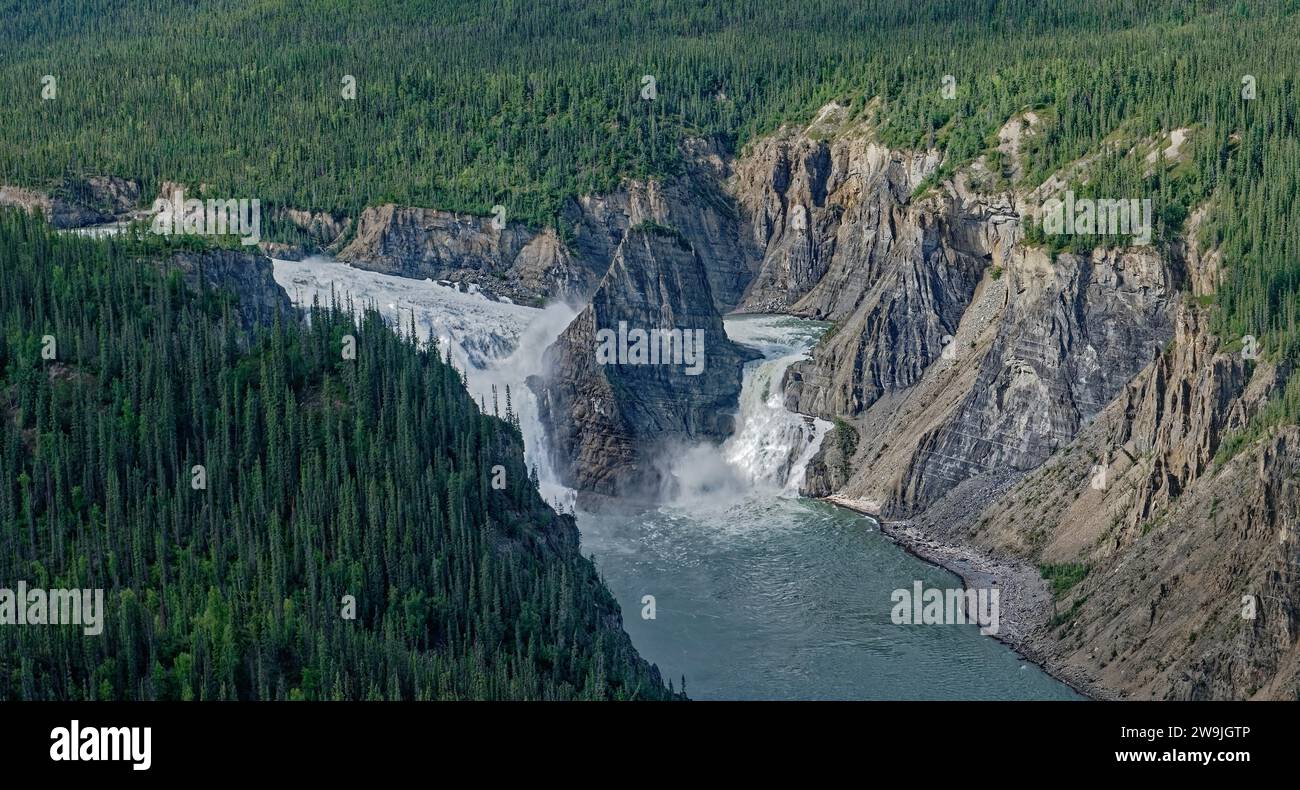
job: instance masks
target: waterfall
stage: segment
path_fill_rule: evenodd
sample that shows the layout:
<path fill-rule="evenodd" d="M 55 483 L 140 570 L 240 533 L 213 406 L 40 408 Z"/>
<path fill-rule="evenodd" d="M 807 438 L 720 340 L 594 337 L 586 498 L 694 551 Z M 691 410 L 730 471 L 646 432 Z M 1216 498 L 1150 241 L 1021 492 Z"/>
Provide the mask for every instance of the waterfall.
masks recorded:
<path fill-rule="evenodd" d="M 372 304 L 403 332 L 413 323 L 420 341 L 436 338 L 453 364 L 464 373 L 470 393 L 490 412 L 495 407 L 505 413 L 507 389 L 524 438 L 526 462 L 537 471 L 543 498 L 558 508 L 573 512 L 576 492 L 561 484 L 550 463 L 534 395 L 525 383 L 528 377 L 541 372 L 543 353 L 577 314 L 561 302 L 539 309 L 496 300 L 454 284 L 412 279 L 366 271 L 329 258 L 319 257 L 301 261 L 273 260 L 275 279 L 298 306 L 309 307 L 316 297 L 328 304 L 331 292 L 341 297 L 351 296 L 358 310 Z M 781 382 L 790 365 L 806 356 L 827 325 L 783 316 L 744 316 L 725 319 L 728 337 L 761 352 L 764 358 L 746 364 L 734 434 L 720 445 L 706 443 L 684 449 L 666 462 L 676 483 L 672 499 L 677 503 L 716 504 L 758 496 L 796 496 L 808 464 L 831 426 L 828 422 L 792 412 L 784 406 Z"/>
<path fill-rule="evenodd" d="M 517 337 L 511 353 L 489 360 L 482 367 L 466 372 L 470 392 L 491 406 L 491 389 L 495 385 L 503 414 L 505 407 L 505 393 L 508 386 L 512 399 L 512 407 L 518 418 L 525 445 L 525 457 L 529 467 L 538 470 L 541 496 L 548 502 L 567 512 L 573 512 L 577 493 L 559 481 L 546 450 L 546 436 L 538 414 L 536 397 L 526 383 L 530 376 L 542 373 L 544 353 L 577 314 L 572 308 L 562 303 L 554 303 L 541 310 L 536 310 L 533 319 Z"/>
<path fill-rule="evenodd" d="M 401 332 L 414 323 L 418 339 L 425 342 L 435 337 L 453 365 L 465 374 L 468 390 L 489 414 L 494 408 L 494 386 L 496 407 L 504 417 L 508 387 L 512 410 L 517 414 L 524 441 L 526 463 L 538 472 L 541 496 L 557 508 L 572 512 L 576 493 L 559 482 L 550 462 L 534 396 L 525 383 L 529 376 L 541 372 L 543 353 L 577 313 L 562 302 L 540 309 L 490 299 L 472 287 L 393 276 L 355 268 L 324 256 L 301 261 L 273 260 L 274 278 L 297 306 L 310 307 L 315 297 L 327 305 L 332 291 L 341 298 L 351 296 L 358 311 L 372 304 Z"/>
<path fill-rule="evenodd" d="M 827 421 L 798 414 L 786 408 L 781 384 L 788 366 L 806 357 L 826 325 L 784 316 L 742 316 L 725 319 L 726 330 L 730 339 L 760 351 L 764 358 L 747 363 L 744 373 L 734 434 L 719 446 L 704 443 L 681 452 L 670 469 L 676 481 L 675 501 L 700 503 L 762 495 L 797 496 L 809 463 L 832 425 Z"/>
<path fill-rule="evenodd" d="M 742 470 L 749 482 L 759 486 L 779 489 L 784 493 L 796 494 L 803 480 L 807 465 L 820 446 L 821 441 L 831 426 L 829 422 L 794 413 L 785 407 L 781 385 L 785 372 L 792 363 L 806 357 L 806 349 L 770 359 L 763 359 L 750 364 L 745 372 L 741 395 L 737 432 L 722 444 L 722 453 L 727 462 Z"/>

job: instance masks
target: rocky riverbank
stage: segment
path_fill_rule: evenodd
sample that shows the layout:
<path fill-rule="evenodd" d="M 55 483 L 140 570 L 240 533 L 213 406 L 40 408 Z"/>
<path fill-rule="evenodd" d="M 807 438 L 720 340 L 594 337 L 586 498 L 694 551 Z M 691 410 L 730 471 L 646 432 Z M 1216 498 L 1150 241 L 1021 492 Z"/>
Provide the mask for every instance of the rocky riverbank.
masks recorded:
<path fill-rule="evenodd" d="M 1054 614 L 1050 590 L 1036 567 L 1022 560 L 998 556 L 971 546 L 949 544 L 937 539 L 922 527 L 908 520 L 894 521 L 881 519 L 875 503 L 834 494 L 820 498 L 837 506 L 860 513 L 876 522 L 881 532 L 914 556 L 957 575 L 967 589 L 994 588 L 1000 590 L 999 632 L 992 636 L 1079 693 L 1092 699 L 1111 699 L 1113 695 L 1077 672 L 1054 661 L 1035 634 L 1047 626 Z"/>

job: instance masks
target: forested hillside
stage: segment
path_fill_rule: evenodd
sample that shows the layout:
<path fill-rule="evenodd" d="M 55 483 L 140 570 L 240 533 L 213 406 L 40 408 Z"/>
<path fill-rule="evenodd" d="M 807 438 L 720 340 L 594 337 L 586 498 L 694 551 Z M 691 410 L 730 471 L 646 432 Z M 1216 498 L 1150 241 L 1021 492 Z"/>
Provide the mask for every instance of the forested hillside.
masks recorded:
<path fill-rule="evenodd" d="M 1203 231 L 1230 263 L 1220 298 L 1223 336 L 1257 335 L 1269 352 L 1295 352 L 1299 231 L 1292 219 L 1300 160 L 1296 115 L 1300 102 L 1300 0 L 1191 0 L 1139 5 L 1125 0 L 936 0 L 828 0 L 695 3 L 676 0 L 451 3 L 432 0 L 267 2 L 240 0 L 59 0 L 34 11 L 13 0 L 0 6 L 6 22 L 0 37 L 0 184 L 50 185 L 65 175 L 110 174 L 143 180 L 148 200 L 161 179 L 209 185 L 220 194 L 355 215 L 365 206 L 385 202 L 487 213 L 498 202 L 513 220 L 563 226 L 565 199 L 610 190 L 621 177 L 671 173 L 680 167 L 680 141 L 687 136 L 713 137 L 732 150 L 783 122 L 802 120 L 832 98 L 859 108 L 876 96 L 882 100 L 882 138 L 894 146 L 936 145 L 945 152 L 944 174 L 992 147 L 998 126 L 1028 106 L 1049 120 L 1043 133 L 1026 142 L 1031 179 L 1085 155 L 1103 156 L 1081 193 L 1151 196 L 1164 240 L 1179 231 L 1192 205 L 1213 200 Z M 1104 144 L 1177 128 L 1192 128 L 1189 162 L 1176 179 L 1110 152 Z"/>
<path fill-rule="evenodd" d="M 369 311 L 356 326 L 350 305 L 318 306 L 304 323 L 285 319 L 252 334 L 240 328 L 228 293 L 190 290 L 155 259 L 166 256 L 154 240 L 147 258 L 130 238 L 102 243 L 52 233 L 41 220 L 0 211 L 0 575 L 5 587 L 104 588 L 107 614 L 98 637 L 70 624 L 0 628 L 0 699 L 585 699 L 666 697 L 657 671 L 637 657 L 622 629 L 618 607 L 578 548 L 576 527 L 544 505 L 530 480 L 513 415 L 485 416 L 470 399 L 456 370 Z"/>
<path fill-rule="evenodd" d="M 785 123 L 804 125 L 832 100 L 892 149 L 938 149 L 943 165 L 917 192 L 937 187 L 981 155 L 993 167 L 985 196 L 1007 186 L 997 134 L 1009 118 L 1031 110 L 1041 122 L 1020 143 L 1018 184 L 1034 186 L 1058 172 L 1079 196 L 1151 199 L 1161 260 L 1174 263 L 1187 233 L 1221 260 L 1205 302 L 1214 341 L 1235 350 L 1248 334 L 1287 378 L 1300 356 L 1300 0 L 807 0 L 577 0 L 458 3 L 441 0 L 55 0 L 40 6 L 0 0 L 0 184 L 63 190 L 74 176 L 109 175 L 138 180 L 146 206 L 164 180 L 208 187 L 217 197 L 261 199 L 272 235 L 279 209 L 294 207 L 356 218 L 364 208 L 386 202 L 484 214 L 501 203 L 510 221 L 556 228 L 572 242 L 574 197 L 609 192 L 622 180 L 681 173 L 688 138 L 707 138 L 728 156 Z M 139 249 L 55 240 L 24 220 L 6 218 L 3 242 L 6 445 L 0 487 L 9 577 L 107 580 L 127 615 L 99 640 L 61 642 L 56 630 L 0 637 L 40 642 L 4 653 L 8 696 L 419 696 L 599 696 L 661 693 L 610 624 L 615 609 L 573 547 L 573 527 L 542 510 L 518 460 L 518 436 L 475 412 L 446 366 L 366 319 L 354 365 L 336 355 L 349 319 L 327 310 L 306 327 L 278 326 L 246 348 L 215 295 L 198 297 L 127 262 Z M 1292 376 L 1266 408 L 1219 449 L 1220 463 L 1276 423 L 1300 418 L 1300 377 Z M 1127 243 L 1105 236 L 1043 237 L 1025 215 L 1026 240 L 1056 252 Z M 503 510 L 481 470 L 506 463 L 513 488 Z M 1184 143 L 1170 162 L 1138 155 L 1177 130 Z M 355 594 L 362 611 L 354 623 L 337 618 L 340 595 Z M 42 335 L 59 337 L 59 363 L 40 361 Z M 191 466 L 207 465 L 207 491 L 188 489 Z M 67 655 L 82 674 L 54 674 Z"/>

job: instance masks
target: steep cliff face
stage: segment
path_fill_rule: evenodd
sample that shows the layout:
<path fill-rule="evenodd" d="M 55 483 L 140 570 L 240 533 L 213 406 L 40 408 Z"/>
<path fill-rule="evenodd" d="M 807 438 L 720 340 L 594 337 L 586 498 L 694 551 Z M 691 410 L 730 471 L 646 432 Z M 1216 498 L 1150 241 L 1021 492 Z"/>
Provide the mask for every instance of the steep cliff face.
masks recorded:
<path fill-rule="evenodd" d="M 902 259 L 933 254 L 938 227 L 916 228 L 919 219 L 907 206 L 912 191 L 939 165 L 939 152 L 895 153 L 873 141 L 871 122 L 849 122 L 845 109 L 833 104 L 824 109 L 812 125 L 804 129 L 786 127 L 772 137 L 756 142 L 737 165 L 728 186 L 735 192 L 748 238 L 762 256 L 759 268 L 738 309 L 749 312 L 785 312 L 836 321 L 852 315 L 868 291 Z"/>
<path fill-rule="evenodd" d="M 231 296 L 231 302 L 236 318 L 244 329 L 273 323 L 277 316 L 289 316 L 293 311 L 292 303 L 286 292 L 274 281 L 272 264 L 269 258 L 259 254 L 234 250 L 214 249 L 209 251 L 178 253 L 158 264 L 165 271 L 174 270 L 180 272 L 187 286 L 194 290 L 204 289 L 223 291 Z"/>
<path fill-rule="evenodd" d="M 475 283 L 488 292 L 518 300 L 535 299 L 531 286 L 564 294 L 571 276 L 592 276 L 591 272 L 573 272 L 567 254 L 550 233 L 536 236 L 518 224 L 497 222 L 494 217 L 479 217 L 390 204 L 366 209 L 360 216 L 355 237 L 339 254 L 340 259 L 372 271 L 420 279 L 453 280 Z"/>
<path fill-rule="evenodd" d="M 752 278 L 759 254 L 743 233 L 734 199 L 723 187 L 730 167 L 714 147 L 696 140 L 686 144 L 686 173 L 666 180 L 628 181 L 610 195 L 584 197 L 571 201 L 562 213 L 571 231 L 563 238 L 552 229 L 533 231 L 518 224 L 427 209 L 392 206 L 371 207 L 362 214 L 355 237 L 338 256 L 361 268 L 409 277 L 457 280 L 476 283 L 486 292 L 532 303 L 558 297 L 577 304 L 588 300 L 606 273 L 616 251 L 633 228 L 649 224 L 674 229 L 696 252 L 703 264 L 716 310 L 723 313 L 735 306 Z"/>
<path fill-rule="evenodd" d="M 881 484 L 881 473 L 894 471 L 888 467 L 868 466 L 862 482 L 882 492 L 885 514 L 903 516 L 916 512 L 944 495 L 953 485 L 990 470 L 1027 470 L 1036 467 L 1063 446 L 1155 356 L 1170 338 L 1171 282 L 1163 261 L 1152 252 L 1098 252 L 1089 257 L 1062 255 L 1053 263 L 1040 253 L 1028 251 L 1005 270 L 1005 301 L 986 344 L 978 340 L 964 347 L 956 340 L 953 355 L 969 354 L 978 359 L 970 388 L 957 397 L 952 409 L 933 426 L 910 434 L 916 437 L 917 451 Z"/>
<path fill-rule="evenodd" d="M 983 159 L 930 187 L 937 163 L 923 154 L 892 152 L 870 142 L 870 122 L 855 129 L 833 105 L 806 130 L 788 130 L 756 145 L 731 182 L 763 260 L 741 308 L 786 311 L 836 322 L 809 360 L 791 368 L 784 387 L 790 407 L 838 422 L 809 469 L 805 489 L 878 513 L 911 535 L 1016 567 L 1018 596 L 1004 603 L 1018 648 L 1100 695 L 1167 698 L 1295 697 L 1300 694 L 1296 526 L 1300 429 L 1275 429 L 1230 458 L 1215 460 L 1225 437 L 1245 427 L 1285 382 L 1289 372 L 1224 351 L 1196 297 L 1212 295 L 1222 266 L 1217 251 L 1177 242 L 1163 253 L 1137 245 L 1055 256 L 1022 240 L 1031 209 L 1087 173 L 1088 156 L 1038 185 L 1022 183 L 1021 143 L 1042 121 L 1031 112 L 1009 121 L 999 134 L 999 171 Z M 1072 577 L 1054 600 L 1033 564 Z M 1195 240 L 1200 210 L 1189 219 L 1187 239 Z"/>
<path fill-rule="evenodd" d="M 820 496 L 834 491 L 871 503 L 873 509 L 896 518 L 919 512 L 967 478 L 1033 469 L 1070 440 L 1162 348 L 1171 335 L 1171 297 L 1182 277 L 1179 266 L 1144 248 L 1052 257 L 1023 243 L 1023 193 L 1010 188 L 993 194 L 973 185 L 991 180 L 982 160 L 932 189 L 924 187 L 938 166 L 937 154 L 893 152 L 872 141 L 871 122 L 846 120 L 843 109 L 831 105 L 805 130 L 789 130 L 755 146 L 748 159 L 736 167 L 738 200 L 766 255 L 742 305 L 744 309 L 779 309 L 837 324 L 807 361 L 793 366 L 786 377 L 787 404 L 793 409 L 829 419 L 840 418 L 861 438 L 851 463 L 819 457 L 810 468 L 805 490 Z M 1003 153 L 1015 177 L 1019 141 L 1033 122 L 1016 118 L 1003 129 Z"/>
<path fill-rule="evenodd" d="M 1297 697 L 1296 622 L 1300 596 L 1293 571 L 1300 567 L 1294 542 L 1300 433 L 1293 427 L 1275 432 L 1228 460 L 1214 460 L 1225 436 L 1244 427 L 1278 389 L 1285 373 L 1266 363 L 1252 364 L 1237 353 L 1220 352 L 1201 309 L 1187 303 L 1178 309 L 1175 336 L 1169 349 L 1142 371 L 1072 443 L 1014 485 L 976 517 L 944 525 L 950 538 L 1059 567 L 1071 562 L 1088 575 L 1059 599 L 1049 620 L 1033 632 L 1027 647 L 1052 666 L 1119 695 L 1143 698 Z"/>
<path fill-rule="evenodd" d="M 681 236 L 655 226 L 630 230 L 614 253 L 613 262 L 589 303 L 545 353 L 546 374 L 529 381 L 538 399 L 540 417 L 548 429 L 554 464 L 564 481 L 583 492 L 640 501 L 655 497 L 667 482 L 658 462 L 674 447 L 723 438 L 732 431 L 731 416 L 737 405 L 743 362 L 758 355 L 728 341 L 714 302 L 706 269 L 698 254 Z M 680 330 L 676 343 L 686 343 L 686 353 L 666 354 L 661 340 L 652 357 L 638 358 L 634 332 Z"/>
<path fill-rule="evenodd" d="M 716 312 L 724 313 L 738 304 L 757 264 L 757 251 L 746 239 L 733 198 L 725 192 L 720 179 L 724 171 L 719 161 L 711 158 L 702 163 L 696 161 L 688 175 L 664 181 L 627 182 L 622 190 L 608 196 L 582 198 L 572 205 L 569 215 L 576 228 L 571 246 L 576 256 L 585 261 L 608 261 L 631 229 L 647 224 L 671 228 L 694 250 L 703 264 Z"/>
<path fill-rule="evenodd" d="M 828 417 L 859 414 L 884 394 L 912 386 L 949 343 L 992 257 L 1008 248 L 1000 207 L 962 207 L 954 197 L 943 194 L 912 202 L 912 192 L 938 167 L 938 153 L 908 154 L 893 152 L 868 139 L 869 129 L 859 127 L 840 137 L 810 139 L 807 132 L 786 131 L 771 140 L 760 143 L 740 167 L 734 185 L 757 242 L 765 249 L 762 267 L 742 302 L 742 309 L 752 311 L 776 310 L 837 323 L 809 361 L 794 366 L 789 373 L 789 405 L 798 411 Z M 843 111 L 831 105 L 812 128 L 824 128 Z"/>
<path fill-rule="evenodd" d="M 295 209 L 284 209 L 283 217 L 297 227 L 316 244 L 327 249 L 333 249 L 341 244 L 351 229 L 351 218 L 341 218 L 327 212 L 314 212 Z"/>

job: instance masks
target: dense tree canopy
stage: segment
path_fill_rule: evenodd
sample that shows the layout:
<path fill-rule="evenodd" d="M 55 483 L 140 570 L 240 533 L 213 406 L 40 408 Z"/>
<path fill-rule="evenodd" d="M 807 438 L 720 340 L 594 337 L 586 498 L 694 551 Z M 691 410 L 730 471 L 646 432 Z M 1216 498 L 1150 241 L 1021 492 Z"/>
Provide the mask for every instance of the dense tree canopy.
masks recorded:
<path fill-rule="evenodd" d="M 57 234 L 26 215 L 0 211 L 0 577 L 44 589 L 103 588 L 107 613 L 98 637 L 70 625 L 0 626 L 0 699 L 134 699 L 659 698 L 667 695 L 657 673 L 636 656 L 621 628 L 617 605 L 579 549 L 572 517 L 558 516 L 542 502 L 523 463 L 521 438 L 513 421 L 480 413 L 455 369 L 368 310 L 358 327 L 348 304 L 317 308 L 301 323 L 290 315 L 254 335 L 239 327 L 227 292 L 195 292 L 124 242 L 99 243 Z M 355 338 L 355 358 L 344 358 L 345 336 Z M 346 618 L 344 595 L 355 598 L 355 619 Z"/>
<path fill-rule="evenodd" d="M 1084 156 L 1098 157 L 1079 193 L 1152 198 L 1163 245 L 1185 230 L 1193 209 L 1207 207 L 1200 240 L 1223 250 L 1224 283 L 1215 297 L 1217 329 L 1226 341 L 1254 334 L 1266 354 L 1294 360 L 1300 350 L 1300 223 L 1295 222 L 1300 182 L 1300 0 L 805 0 L 498 0 L 494 2 L 278 0 L 0 0 L 0 183 L 45 187 L 67 176 L 109 174 L 142 180 L 148 199 L 162 180 L 209 184 L 226 196 L 347 214 L 384 201 L 484 213 L 500 202 L 513 220 L 561 226 L 565 200 L 614 188 L 619 179 L 676 173 L 685 137 L 707 136 L 733 151 L 784 122 L 803 122 L 831 99 L 858 110 L 879 99 L 881 137 L 892 146 L 941 148 L 945 174 L 994 148 L 996 130 L 1012 115 L 1032 107 L 1046 122 L 1024 149 L 1029 184 Z M 0 696 L 165 697 L 602 696 L 662 693 L 606 625 L 615 607 L 526 482 L 513 430 L 474 409 L 448 367 L 366 317 L 355 363 L 343 364 L 334 349 L 351 324 L 346 311 L 321 310 L 308 325 L 278 324 L 254 340 L 240 337 L 218 294 L 194 295 L 135 261 L 129 247 L 55 238 L 26 220 L 6 216 L 0 241 L 1 386 L 0 509 L 5 577 L 106 586 L 119 614 L 98 641 L 50 629 L 0 630 Z M 1151 169 L 1125 145 L 1190 128 L 1185 162 Z M 511 467 L 508 503 L 483 488 L 490 458 Z M 1293 383 L 1266 419 L 1296 419 L 1300 386 Z M 356 623 L 338 619 L 338 596 L 352 592 L 363 607 Z M 40 338 L 59 338 L 59 362 L 41 361 Z M 208 490 L 189 490 L 190 466 L 207 466 Z M 955 97 L 942 96 L 943 77 L 953 75 Z"/>
<path fill-rule="evenodd" d="M 223 193 L 277 204 L 350 213 L 383 201 L 485 213 L 501 202 L 515 220 L 557 225 L 567 197 L 611 189 L 621 177 L 671 173 L 679 167 L 681 138 L 707 135 L 734 149 L 785 121 L 803 121 L 830 99 L 860 107 L 874 96 L 883 100 L 883 137 L 894 146 L 936 145 L 944 150 L 946 172 L 990 149 L 993 132 L 1024 107 L 1041 108 L 1052 123 L 1028 145 L 1030 180 L 1113 142 L 1186 126 L 1195 130 L 1188 166 L 1148 177 L 1141 162 L 1104 160 L 1090 189 L 1154 197 L 1164 237 L 1178 230 L 1193 203 L 1215 197 L 1207 238 L 1222 245 L 1229 268 L 1221 318 L 1226 335 L 1255 334 L 1273 351 L 1295 349 L 1298 225 L 1291 218 L 1300 154 L 1295 115 L 1300 104 L 1300 0 L 1178 0 L 1161 4 L 1119 0 L 810 0 L 796 4 L 777 0 L 581 0 L 457 3 L 438 0 L 259 2 L 244 0 L 57 0 L 36 9 L 8 0 L 0 43 L 0 183 L 39 185 L 72 174 L 110 174 L 142 179 L 149 198 L 160 179 L 212 185 Z M 945 74 L 956 81 L 953 101 L 940 95 Z M 355 78 L 355 100 L 344 97 L 347 76 Z M 46 98 L 46 75 L 55 78 L 56 97 Z M 653 100 L 647 100 L 645 77 L 654 77 Z M 1255 98 L 1242 98 L 1247 76 Z"/>

